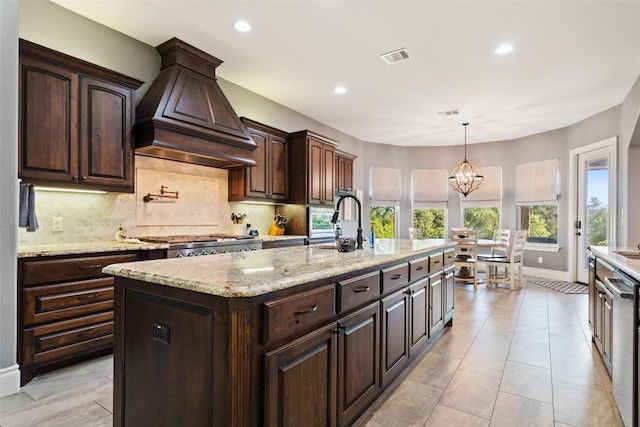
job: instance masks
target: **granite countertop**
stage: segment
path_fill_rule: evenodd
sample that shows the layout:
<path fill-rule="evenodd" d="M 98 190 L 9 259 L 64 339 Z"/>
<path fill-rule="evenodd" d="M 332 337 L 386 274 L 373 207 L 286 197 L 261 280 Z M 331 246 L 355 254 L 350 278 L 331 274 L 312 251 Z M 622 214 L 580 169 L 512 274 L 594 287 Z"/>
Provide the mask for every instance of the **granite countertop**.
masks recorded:
<path fill-rule="evenodd" d="M 264 241 L 275 241 L 290 240 L 301 239 L 305 239 L 308 237 L 305 235 L 280 235 L 276 236 L 270 235 L 261 235 L 256 237 L 256 239 Z"/>
<path fill-rule="evenodd" d="M 146 243 L 137 241 L 123 242 L 113 242 L 68 243 L 62 244 L 38 245 L 19 246 L 16 257 L 21 258 L 41 256 L 70 255 L 75 254 L 120 251 L 144 250 L 167 249 L 168 245 L 164 244 Z"/>
<path fill-rule="evenodd" d="M 223 254 L 206 257 L 179 258 L 115 264 L 105 267 L 102 272 L 110 274 L 162 285 L 191 290 L 208 294 L 226 297 L 251 297 L 311 282 L 328 278 L 435 250 L 452 247 L 453 243 L 440 239 L 414 240 L 377 239 L 375 249 L 367 248 L 346 253 L 335 250 L 311 246 L 300 246 L 268 250 Z"/>
<path fill-rule="evenodd" d="M 595 255 L 603 258 L 607 261 L 614 267 L 618 268 L 640 282 L 640 250 L 635 247 L 631 248 L 617 247 L 612 248 L 599 246 L 590 246 L 589 248 Z M 624 252 L 637 255 L 639 259 L 634 259 L 626 257 L 615 252 Z"/>

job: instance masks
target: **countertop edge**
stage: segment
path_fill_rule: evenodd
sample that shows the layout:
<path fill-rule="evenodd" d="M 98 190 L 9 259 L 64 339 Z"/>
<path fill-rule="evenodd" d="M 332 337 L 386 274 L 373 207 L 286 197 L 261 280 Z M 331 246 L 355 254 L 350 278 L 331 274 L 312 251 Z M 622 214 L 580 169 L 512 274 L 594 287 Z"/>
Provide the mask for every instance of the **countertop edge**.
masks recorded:
<path fill-rule="evenodd" d="M 337 251 L 331 251 L 304 246 L 274 249 L 268 251 L 283 258 L 305 260 L 309 255 L 309 251 L 319 251 L 315 262 L 301 262 L 300 270 L 304 267 L 308 272 L 296 273 L 295 268 L 285 267 L 273 268 L 269 271 L 255 276 L 243 276 L 238 269 L 227 271 L 227 284 L 221 278 L 219 283 L 212 283 L 216 278 L 225 275 L 219 271 L 215 271 L 199 280 L 187 277 L 189 273 L 182 274 L 179 268 L 172 269 L 170 274 L 163 274 L 152 271 L 153 265 L 161 267 L 161 262 L 170 262 L 172 266 L 182 263 L 186 271 L 192 272 L 196 268 L 206 270 L 207 266 L 200 257 L 112 264 L 101 270 L 106 274 L 223 297 L 254 297 L 312 282 L 329 279 L 343 274 L 413 257 L 428 253 L 454 247 L 455 243 L 442 240 L 437 243 L 419 249 L 390 254 L 386 253 L 371 254 L 370 249 L 363 249 L 370 254 L 366 259 L 355 260 L 356 252 L 340 255 L 342 262 L 335 262 Z M 225 257 L 223 261 L 230 265 L 235 261 L 240 263 L 245 257 L 259 259 L 260 251 L 248 253 L 236 253 L 216 255 L 215 259 L 222 261 L 221 257 Z M 199 264 L 184 266 L 186 262 Z M 256 262 L 256 270 L 260 270 L 260 264 Z"/>
<path fill-rule="evenodd" d="M 589 248 L 595 255 L 604 259 L 614 267 L 619 269 L 636 280 L 640 281 L 640 259 L 636 260 L 625 257 L 614 252 L 616 251 L 635 252 L 639 252 L 637 248 L 612 248 L 600 246 L 589 246 Z"/>

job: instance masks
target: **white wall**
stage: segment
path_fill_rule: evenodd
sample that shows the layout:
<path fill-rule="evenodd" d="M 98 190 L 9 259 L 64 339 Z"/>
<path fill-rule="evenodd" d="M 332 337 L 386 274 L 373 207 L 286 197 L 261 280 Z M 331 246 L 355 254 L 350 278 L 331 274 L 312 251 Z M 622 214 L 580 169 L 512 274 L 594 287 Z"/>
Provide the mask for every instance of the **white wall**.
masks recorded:
<path fill-rule="evenodd" d="M 0 151 L 0 223 L 0 397 L 18 392 L 19 386 L 19 372 L 16 363 L 16 316 L 17 302 L 16 279 L 17 211 L 17 138 L 18 96 L 18 4 L 17 0 L 1 0 L 0 5 Z"/>

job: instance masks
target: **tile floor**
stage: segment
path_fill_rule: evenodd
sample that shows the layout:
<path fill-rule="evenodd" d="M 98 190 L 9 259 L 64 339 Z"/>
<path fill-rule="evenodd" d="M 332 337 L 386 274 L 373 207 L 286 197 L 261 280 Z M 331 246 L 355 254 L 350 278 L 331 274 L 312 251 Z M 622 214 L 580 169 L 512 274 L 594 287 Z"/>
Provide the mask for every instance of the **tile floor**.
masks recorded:
<path fill-rule="evenodd" d="M 476 293 L 470 285 L 456 285 L 456 311 L 454 323 L 400 384 L 391 396 L 368 419 L 357 422 L 368 427 L 452 426 L 623 426 L 611 393 L 611 384 L 601 360 L 590 340 L 587 322 L 587 294 L 568 295 L 534 285 L 527 285 L 519 291 L 480 287 Z M 0 399 L 0 423 L 1 427 L 34 426 L 112 426 L 112 356 L 98 359 L 44 374 L 29 383 L 17 394 Z"/>

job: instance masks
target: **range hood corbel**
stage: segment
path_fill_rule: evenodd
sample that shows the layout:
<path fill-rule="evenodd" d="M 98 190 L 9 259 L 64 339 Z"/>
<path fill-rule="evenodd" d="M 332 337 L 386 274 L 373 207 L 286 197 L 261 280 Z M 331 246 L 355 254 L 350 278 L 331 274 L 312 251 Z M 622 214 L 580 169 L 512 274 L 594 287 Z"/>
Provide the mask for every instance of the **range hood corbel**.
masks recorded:
<path fill-rule="evenodd" d="M 253 151 L 256 147 L 247 130 L 238 117 L 217 83 L 215 76 L 215 69 L 222 61 L 176 38 L 173 38 L 155 48 L 161 56 L 161 69 L 158 75 L 136 109 L 136 153 L 149 156 L 221 168 L 255 165 Z"/>

